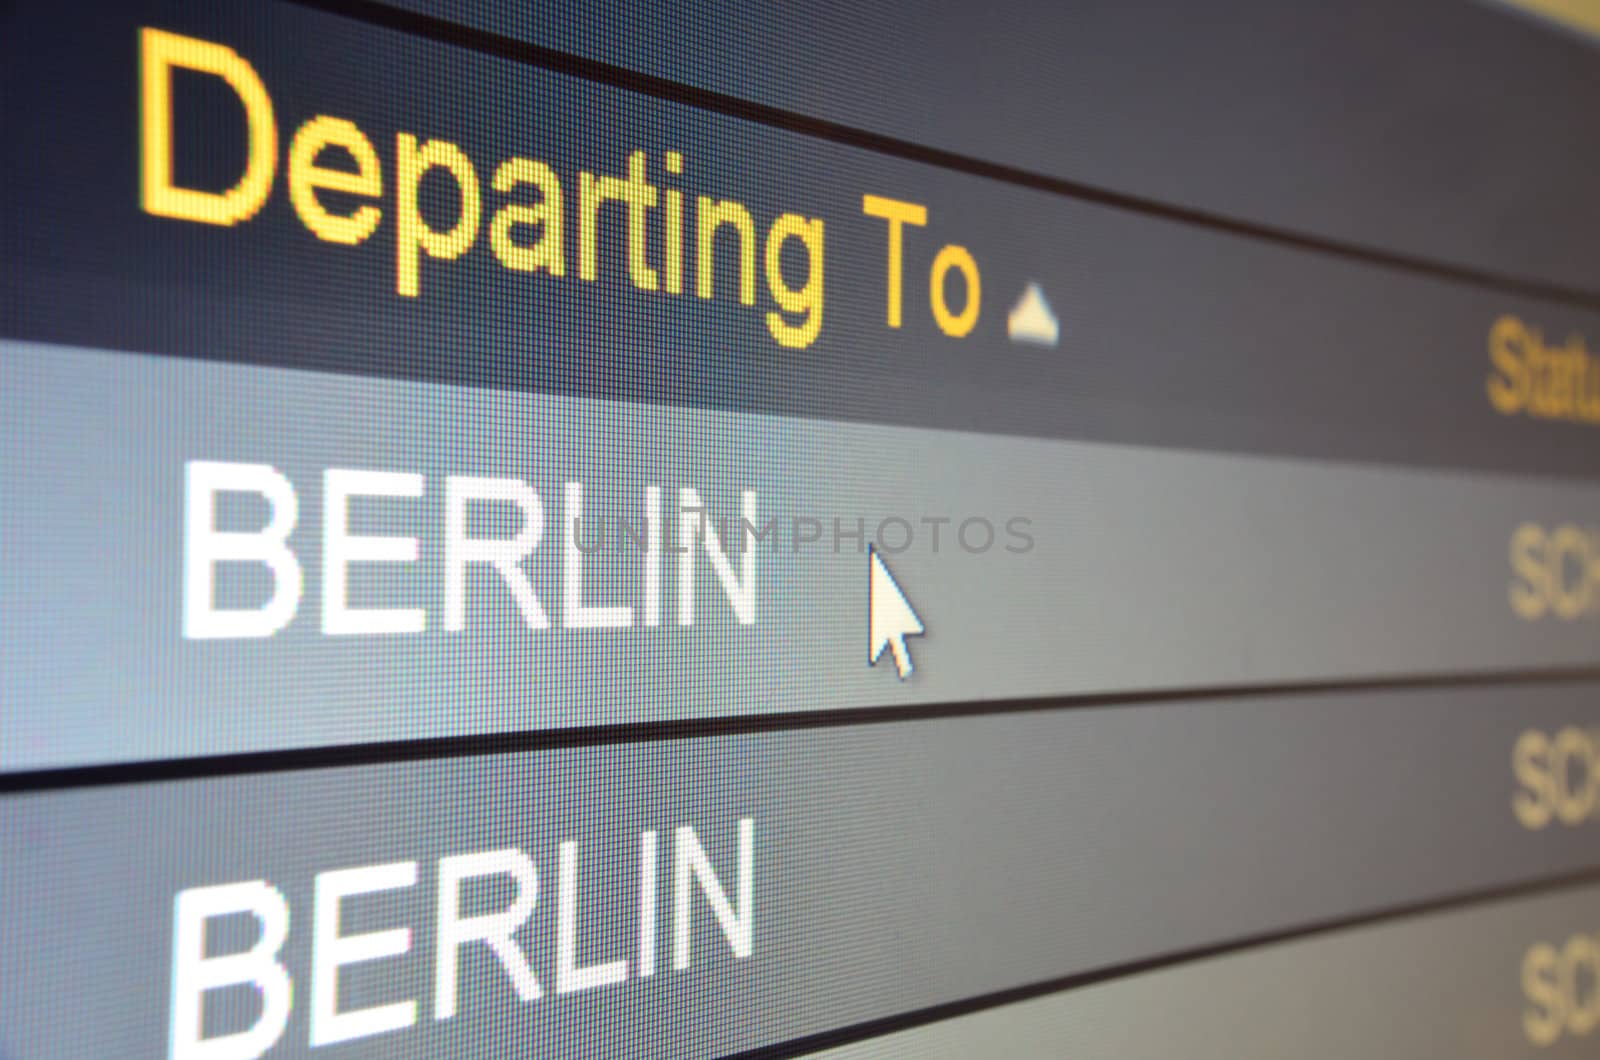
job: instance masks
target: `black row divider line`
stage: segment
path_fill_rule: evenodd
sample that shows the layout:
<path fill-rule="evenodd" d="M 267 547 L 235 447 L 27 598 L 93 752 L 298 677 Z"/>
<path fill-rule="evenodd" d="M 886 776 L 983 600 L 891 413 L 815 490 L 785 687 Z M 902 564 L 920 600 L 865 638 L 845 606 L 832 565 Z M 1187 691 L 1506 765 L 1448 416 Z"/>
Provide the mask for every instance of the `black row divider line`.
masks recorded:
<path fill-rule="evenodd" d="M 1020 699 L 977 700 L 920 705 L 777 712 L 464 735 L 30 770 L 0 774 L 0 796 L 69 788 L 186 780 L 232 775 L 283 772 L 590 746 L 743 735 L 776 731 L 902 723 L 930 719 L 1100 708 L 1149 707 L 1190 701 L 1497 687 L 1600 684 L 1600 666 L 1328 680 L 1272 684 L 1113 692 Z"/>

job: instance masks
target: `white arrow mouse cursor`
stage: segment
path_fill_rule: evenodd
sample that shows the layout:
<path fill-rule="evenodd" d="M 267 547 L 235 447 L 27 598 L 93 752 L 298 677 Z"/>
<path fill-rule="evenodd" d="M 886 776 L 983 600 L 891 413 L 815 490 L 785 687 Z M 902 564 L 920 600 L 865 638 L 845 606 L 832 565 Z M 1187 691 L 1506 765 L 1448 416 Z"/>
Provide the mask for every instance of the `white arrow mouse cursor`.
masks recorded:
<path fill-rule="evenodd" d="M 875 548 L 869 547 L 869 665 L 875 666 L 886 648 L 892 651 L 898 675 L 902 681 L 911 676 L 914 667 L 905 637 L 924 635 L 924 626 Z"/>

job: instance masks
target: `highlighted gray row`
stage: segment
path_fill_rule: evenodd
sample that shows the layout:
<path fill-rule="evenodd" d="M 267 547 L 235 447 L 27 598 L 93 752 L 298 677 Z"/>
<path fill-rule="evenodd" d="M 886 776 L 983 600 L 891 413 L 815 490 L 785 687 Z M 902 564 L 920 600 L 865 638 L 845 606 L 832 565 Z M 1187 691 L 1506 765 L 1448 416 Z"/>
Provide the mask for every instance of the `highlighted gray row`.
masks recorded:
<path fill-rule="evenodd" d="M 0 471 L 6 587 L 0 607 L 0 765 L 9 770 L 613 723 L 1011 698 L 1590 666 L 1600 657 L 1600 486 L 1228 456 L 673 409 L 6 343 L 0 365 Z M 876 546 L 923 633 L 907 642 L 909 666 L 871 666 L 868 544 Z"/>

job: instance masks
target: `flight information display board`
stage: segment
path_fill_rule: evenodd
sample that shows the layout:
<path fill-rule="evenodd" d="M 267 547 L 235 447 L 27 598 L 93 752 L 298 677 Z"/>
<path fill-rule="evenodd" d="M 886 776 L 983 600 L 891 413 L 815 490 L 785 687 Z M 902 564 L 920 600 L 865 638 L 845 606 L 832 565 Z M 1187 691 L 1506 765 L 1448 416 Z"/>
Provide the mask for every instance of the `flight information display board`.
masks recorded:
<path fill-rule="evenodd" d="M 5 11 L 0 298 L 0 1057 L 338 1057 L 1583 1056 L 1600 1042 L 1600 219 L 1590 175 L 1599 169 L 1600 44 L 1549 11 L 1429 0 L 1382 12 L 1228 0 L 1202 24 L 1145 6 L 871 4 L 828 11 L 711 4 L 282 0 L 19 3 Z"/>

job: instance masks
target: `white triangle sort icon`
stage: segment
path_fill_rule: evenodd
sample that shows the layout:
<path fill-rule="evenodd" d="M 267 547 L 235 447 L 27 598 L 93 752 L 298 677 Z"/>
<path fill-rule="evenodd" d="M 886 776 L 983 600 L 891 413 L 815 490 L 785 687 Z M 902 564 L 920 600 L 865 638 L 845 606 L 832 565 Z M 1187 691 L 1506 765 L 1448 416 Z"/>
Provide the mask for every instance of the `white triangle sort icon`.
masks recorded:
<path fill-rule="evenodd" d="M 1014 342 L 1054 347 L 1058 344 L 1059 324 L 1040 286 L 1031 281 L 1014 307 L 1010 310 L 1007 320 L 1008 337 Z"/>

